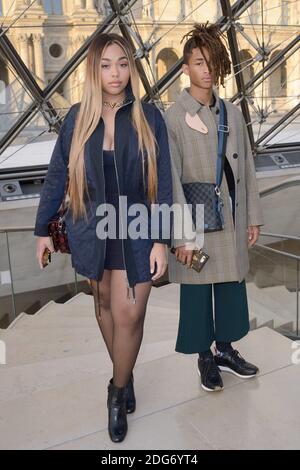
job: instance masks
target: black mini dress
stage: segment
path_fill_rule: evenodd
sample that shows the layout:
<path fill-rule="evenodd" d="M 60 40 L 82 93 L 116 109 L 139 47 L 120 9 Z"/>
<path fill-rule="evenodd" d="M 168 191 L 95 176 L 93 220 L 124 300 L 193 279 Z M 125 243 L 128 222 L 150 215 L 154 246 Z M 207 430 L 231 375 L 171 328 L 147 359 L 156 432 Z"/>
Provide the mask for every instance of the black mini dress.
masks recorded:
<path fill-rule="evenodd" d="M 106 251 L 104 269 L 125 269 L 122 248 L 122 239 L 119 239 L 119 199 L 117 178 L 114 161 L 114 150 L 103 150 L 104 177 L 105 179 L 105 188 L 106 202 L 111 204 L 115 207 L 116 213 L 116 239 L 107 237 L 106 242 Z"/>

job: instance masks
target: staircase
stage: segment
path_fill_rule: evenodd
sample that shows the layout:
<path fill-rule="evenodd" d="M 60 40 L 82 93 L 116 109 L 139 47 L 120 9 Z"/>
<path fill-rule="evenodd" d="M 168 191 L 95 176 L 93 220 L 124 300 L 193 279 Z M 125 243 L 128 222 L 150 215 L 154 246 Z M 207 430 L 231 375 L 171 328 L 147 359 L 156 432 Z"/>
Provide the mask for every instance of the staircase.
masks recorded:
<path fill-rule="evenodd" d="M 289 292 L 284 285 L 272 287 L 266 287 L 262 289 L 257 287 L 255 283 L 249 282 L 247 284 L 248 303 L 251 329 L 254 329 L 266 326 L 273 329 L 278 332 L 292 338 L 296 338 L 298 335 L 296 321 L 296 309 L 295 292 Z"/>
<path fill-rule="evenodd" d="M 101 343 L 101 336 L 94 312 L 94 296 L 80 293 L 63 304 L 50 301 L 45 305 L 34 315 L 29 315 L 23 312 L 4 330 L 0 329 L 1 339 L 5 339 L 9 347 L 11 341 L 15 342 L 13 348 L 8 347 L 8 361 L 10 365 L 31 362 L 45 358 L 52 359 L 80 354 L 101 352 L 106 357 L 106 350 Z M 291 315 L 295 300 L 294 295 L 283 286 L 259 288 L 253 282 L 247 282 L 247 288 L 250 324 L 250 330 L 266 327 L 270 328 L 289 337 L 296 336 L 296 325 Z M 159 342 L 168 340 L 174 346 L 179 316 L 179 284 L 171 284 L 158 289 L 152 288 L 148 304 L 145 325 L 145 330 L 143 343 L 146 344 L 154 338 Z M 154 322 L 149 320 L 155 318 L 160 321 Z M 163 290 L 166 295 L 160 295 Z"/>
<path fill-rule="evenodd" d="M 25 364 L 47 359 L 67 358 L 81 354 L 95 354 L 101 353 L 106 359 L 107 353 L 99 329 L 94 312 L 94 303 L 92 295 L 80 293 L 62 305 L 53 301 L 49 302 L 34 315 L 29 315 L 22 313 L 12 322 L 6 330 L 1 330 L 0 338 L 6 341 L 8 352 L 7 360 L 9 365 Z M 162 300 L 160 307 L 154 294 L 153 302 L 149 302 L 145 324 L 145 330 L 143 342 L 145 346 L 144 354 L 151 354 L 151 358 L 155 357 L 154 350 L 158 344 L 160 353 L 164 351 L 171 353 L 176 333 L 177 312 L 172 308 L 172 304 Z M 110 366 L 109 358 L 100 364 Z M 159 323 L 150 321 L 152 317 L 159 318 Z M 152 347 L 153 338 L 155 338 L 155 343 Z"/>
<path fill-rule="evenodd" d="M 232 448 L 232 435 L 236 435 L 236 448 L 296 448 L 299 432 L 300 414 L 298 403 L 300 385 L 298 368 L 291 363 L 292 341 L 267 327 L 263 327 L 264 319 L 258 323 L 255 308 L 264 308 L 259 298 L 249 304 L 252 310 L 252 327 L 258 327 L 236 344 L 241 354 L 260 366 L 260 377 L 246 381 L 231 374 L 222 373 L 225 390 L 219 394 L 209 394 L 200 387 L 194 356 L 174 353 L 179 311 L 179 285 L 171 284 L 151 291 L 146 317 L 144 339 L 135 370 L 135 385 L 138 403 L 136 412 L 129 417 L 129 432 L 125 441 L 117 449 L 201 449 Z M 80 293 L 62 305 L 51 301 L 34 315 L 23 313 L 5 330 L 0 330 L 0 340 L 5 342 L 7 352 L 6 365 L 0 365 L 0 449 L 114 449 L 107 432 L 106 387 L 111 375 L 112 367 L 95 316 L 92 296 Z M 233 424 L 231 438 L 222 431 L 229 418 Z M 245 402 L 249 408 L 245 414 Z"/>

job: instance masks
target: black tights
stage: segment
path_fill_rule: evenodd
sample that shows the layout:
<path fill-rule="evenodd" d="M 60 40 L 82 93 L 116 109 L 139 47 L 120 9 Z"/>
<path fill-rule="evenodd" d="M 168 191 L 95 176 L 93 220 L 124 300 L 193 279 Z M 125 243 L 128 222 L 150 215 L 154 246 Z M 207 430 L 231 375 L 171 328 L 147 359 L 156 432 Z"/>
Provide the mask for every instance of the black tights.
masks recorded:
<path fill-rule="evenodd" d="M 143 328 L 148 298 L 151 290 L 151 281 L 135 284 L 135 291 L 136 303 L 133 303 L 128 297 L 127 285 L 125 279 L 125 270 L 104 270 L 103 276 L 100 282 L 91 278 L 90 283 L 93 292 L 96 318 L 110 357 L 113 363 L 113 384 L 118 387 L 123 387 L 127 384 L 136 361 L 143 337 Z"/>

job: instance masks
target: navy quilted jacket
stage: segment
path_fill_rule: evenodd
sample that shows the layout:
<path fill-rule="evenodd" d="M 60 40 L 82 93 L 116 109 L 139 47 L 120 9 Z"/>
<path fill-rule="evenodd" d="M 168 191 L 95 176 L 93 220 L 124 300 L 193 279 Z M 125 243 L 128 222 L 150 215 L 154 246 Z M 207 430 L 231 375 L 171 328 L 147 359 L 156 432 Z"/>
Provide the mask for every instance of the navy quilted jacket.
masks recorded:
<path fill-rule="evenodd" d="M 104 268 L 106 241 L 97 237 L 96 226 L 102 216 L 96 215 L 97 205 L 105 203 L 105 194 L 102 153 L 104 130 L 104 120 L 100 118 L 98 125 L 86 143 L 84 153 L 88 190 L 91 202 L 87 200 L 87 208 L 88 222 L 83 217 L 76 220 L 73 225 L 71 210 L 68 211 L 65 218 L 71 254 L 72 265 L 77 272 L 88 278 L 101 280 Z M 135 98 L 130 85 L 126 87 L 126 94 L 130 101 L 118 109 L 115 118 L 115 131 L 114 142 L 116 165 L 121 195 L 126 195 L 128 199 L 128 206 L 134 203 L 143 203 L 148 206 L 148 216 L 150 212 L 150 206 L 148 201 L 143 186 L 142 160 L 138 150 L 137 134 L 130 119 L 132 104 Z M 58 136 L 49 165 L 43 188 L 37 213 L 34 235 L 39 236 L 48 236 L 48 222 L 57 212 L 61 205 L 68 172 L 68 159 L 75 119 L 80 103 L 75 103 L 65 117 Z M 159 150 L 157 158 L 158 174 L 158 204 L 164 204 L 172 205 L 172 180 L 168 136 L 165 122 L 160 111 L 153 104 L 142 102 L 143 109 L 147 120 L 153 131 L 157 140 Z M 136 239 L 124 238 L 123 247 L 128 286 L 133 287 L 136 283 L 151 279 L 149 257 L 154 242 L 161 242 L 170 246 L 172 223 L 169 232 L 163 234 L 160 226 L 156 239 Z M 132 220 L 128 215 L 128 223 Z"/>

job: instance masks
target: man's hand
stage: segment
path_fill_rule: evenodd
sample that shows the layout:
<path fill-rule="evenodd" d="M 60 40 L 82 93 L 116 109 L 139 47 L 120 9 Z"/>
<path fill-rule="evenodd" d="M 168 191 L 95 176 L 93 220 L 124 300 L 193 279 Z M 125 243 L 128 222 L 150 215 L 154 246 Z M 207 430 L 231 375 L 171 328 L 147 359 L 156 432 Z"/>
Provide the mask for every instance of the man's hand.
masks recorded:
<path fill-rule="evenodd" d="M 155 275 L 151 278 L 154 282 L 156 280 L 164 274 L 166 270 L 168 265 L 167 260 L 166 245 L 162 243 L 154 243 L 150 255 L 150 271 L 152 274 L 155 270 L 155 262 L 157 266 L 157 271 Z"/>
<path fill-rule="evenodd" d="M 248 226 L 248 248 L 249 248 L 253 247 L 256 243 L 259 237 L 260 231 L 260 227 L 258 226 Z"/>
<path fill-rule="evenodd" d="M 177 247 L 175 252 L 176 260 L 182 263 L 183 264 L 187 264 L 189 268 L 190 267 L 191 267 L 192 262 L 193 250 L 192 249 L 188 249 L 190 250 L 185 249 L 185 246 L 179 246 L 181 247 Z"/>

